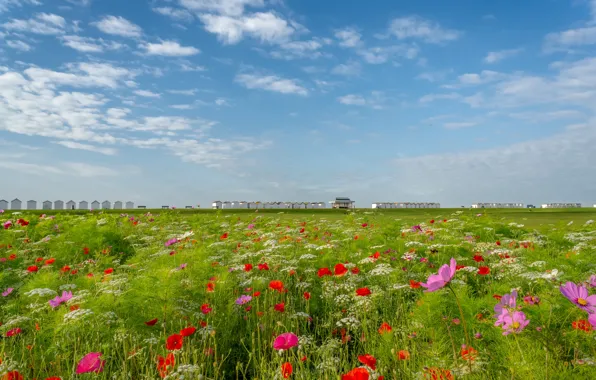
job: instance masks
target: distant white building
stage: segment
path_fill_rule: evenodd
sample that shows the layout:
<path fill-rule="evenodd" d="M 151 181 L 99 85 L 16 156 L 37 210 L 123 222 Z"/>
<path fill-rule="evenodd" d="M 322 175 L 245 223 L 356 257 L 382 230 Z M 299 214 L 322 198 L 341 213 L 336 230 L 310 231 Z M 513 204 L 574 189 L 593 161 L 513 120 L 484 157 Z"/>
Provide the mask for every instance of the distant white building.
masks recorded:
<path fill-rule="evenodd" d="M 522 203 L 476 203 L 471 205 L 472 208 L 524 208 L 524 204 Z"/>
<path fill-rule="evenodd" d="M 64 208 L 64 202 L 60 200 L 58 200 L 54 202 L 54 209 L 57 210 L 63 210 Z"/>
<path fill-rule="evenodd" d="M 36 210 L 37 208 L 37 202 L 34 200 L 31 200 L 27 201 L 27 209 L 30 210 Z"/>
<path fill-rule="evenodd" d="M 72 200 L 71 200 L 66 203 L 66 209 L 69 210 L 75 210 L 76 208 L 76 202 L 75 202 Z"/>
<path fill-rule="evenodd" d="M 416 208 L 440 208 L 440 203 L 434 202 L 377 202 L 372 204 L 372 209 L 402 209 L 407 208 L 405 209 Z"/>
<path fill-rule="evenodd" d="M 91 208 L 94 210 L 96 210 L 100 208 L 100 202 L 98 201 L 93 201 L 91 204 Z"/>
<path fill-rule="evenodd" d="M 580 208 L 582 207 L 581 203 L 549 203 L 547 204 L 543 204 L 542 203 L 541 208 Z"/>
<path fill-rule="evenodd" d="M 80 201 L 79 204 L 79 209 L 82 210 L 89 209 L 89 205 L 87 201 Z"/>
<path fill-rule="evenodd" d="M 127 201 L 125 205 L 126 209 L 134 209 L 134 203 L 131 201 Z"/>
<path fill-rule="evenodd" d="M 107 201 L 102 202 L 102 209 L 110 209 L 111 207 L 111 202 L 110 202 L 106 200 Z"/>
<path fill-rule="evenodd" d="M 11 210 L 21 210 L 22 208 L 22 200 L 21 202 L 18 198 L 11 201 Z"/>
<path fill-rule="evenodd" d="M 220 201 L 213 201 L 212 204 L 212 208 L 215 209 L 222 209 L 222 202 Z"/>
<path fill-rule="evenodd" d="M 42 209 L 45 210 L 51 210 L 52 208 L 52 202 L 47 200 L 42 203 Z"/>
<path fill-rule="evenodd" d="M 122 209 L 123 207 L 123 203 L 121 201 L 117 201 L 115 202 L 114 203 L 114 209 Z"/>
<path fill-rule="evenodd" d="M 8 209 L 8 203 L 9 205 L 8 201 L 2 199 L 1 201 L 0 199 L 0 209 L 4 210 Z"/>
<path fill-rule="evenodd" d="M 351 209 L 355 208 L 355 201 L 351 201 L 350 198 L 344 197 L 335 197 L 337 198 L 333 201 L 328 202 L 332 205 L 332 208 L 337 209 Z"/>

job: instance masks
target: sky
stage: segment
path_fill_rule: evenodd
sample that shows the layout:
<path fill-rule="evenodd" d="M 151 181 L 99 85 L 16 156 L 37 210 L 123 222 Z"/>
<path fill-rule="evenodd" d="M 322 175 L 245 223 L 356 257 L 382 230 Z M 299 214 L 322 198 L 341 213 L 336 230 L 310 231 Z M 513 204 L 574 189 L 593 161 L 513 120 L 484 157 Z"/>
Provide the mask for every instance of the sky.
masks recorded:
<path fill-rule="evenodd" d="M 350 197 L 358 207 L 370 207 L 371 202 L 434 202 L 456 207 L 477 202 L 519 202 L 536 205 L 551 202 L 581 202 L 592 207 L 596 197 L 596 0 L 535 0 L 513 1 L 439 0 L 409 1 L 385 0 L 0 0 L 0 199 L 132 201 L 149 207 L 198 205 L 208 208 L 213 200 L 266 201 L 329 201 L 337 197 Z"/>

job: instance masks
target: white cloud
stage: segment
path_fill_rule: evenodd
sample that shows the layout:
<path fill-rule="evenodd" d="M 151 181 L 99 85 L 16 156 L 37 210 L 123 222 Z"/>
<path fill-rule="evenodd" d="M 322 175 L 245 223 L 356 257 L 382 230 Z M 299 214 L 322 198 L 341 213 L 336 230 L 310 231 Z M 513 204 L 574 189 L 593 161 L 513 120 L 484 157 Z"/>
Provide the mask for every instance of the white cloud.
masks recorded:
<path fill-rule="evenodd" d="M 240 74 L 236 76 L 235 81 L 240 84 L 249 89 L 258 89 L 285 94 L 295 94 L 303 96 L 308 95 L 308 90 L 300 85 L 299 85 L 297 81 L 292 79 L 287 79 L 272 75 L 244 74 Z"/>
<path fill-rule="evenodd" d="M 474 122 L 449 122 L 442 125 L 447 129 L 459 129 L 472 127 L 478 125 L 478 123 Z"/>
<path fill-rule="evenodd" d="M 169 90 L 167 91 L 168 93 L 182 95 L 193 96 L 197 93 L 198 89 L 191 89 L 187 90 Z"/>
<path fill-rule="evenodd" d="M 107 50 L 118 50 L 122 49 L 127 45 L 125 45 L 112 41 L 107 42 L 100 38 L 95 38 L 85 37 L 74 35 L 68 35 L 61 38 L 63 44 L 71 48 L 80 52 L 87 53 L 101 53 Z"/>
<path fill-rule="evenodd" d="M 573 47 L 577 47 L 596 44 L 596 26 L 585 27 L 574 29 L 570 29 L 562 32 L 550 33 L 545 38 L 543 47 L 545 52 L 550 53 L 560 51 L 570 51 Z"/>
<path fill-rule="evenodd" d="M 304 41 L 292 41 L 283 43 L 278 46 L 282 49 L 281 50 L 272 52 L 269 54 L 272 58 L 290 60 L 294 59 L 305 58 L 316 59 L 327 55 L 319 50 L 330 43 L 331 40 L 314 38 L 315 39 Z"/>
<path fill-rule="evenodd" d="M 175 109 L 183 110 L 187 110 L 195 108 L 193 105 L 189 104 L 181 104 L 179 105 L 171 105 L 168 107 Z"/>
<path fill-rule="evenodd" d="M 11 162 L 2 160 L 0 163 L 0 168 L 17 171 L 17 172 L 26 173 L 34 175 L 60 174 L 64 173 L 62 170 L 53 166 L 36 164 L 21 162 L 17 162 L 13 161 Z"/>
<path fill-rule="evenodd" d="M 345 105 L 363 106 L 367 106 L 378 110 L 384 108 L 383 104 L 385 103 L 386 99 L 384 93 L 380 91 L 372 91 L 370 95 L 366 97 L 359 95 L 354 94 L 350 94 L 337 98 L 338 102 Z"/>
<path fill-rule="evenodd" d="M 336 30 L 334 34 L 336 38 L 340 41 L 339 45 L 343 47 L 352 48 L 358 47 L 362 45 L 361 34 L 355 28 L 350 27 L 339 30 Z"/>
<path fill-rule="evenodd" d="M 65 0 L 68 2 L 75 5 L 80 6 L 87 6 L 91 5 L 91 4 L 93 0 Z"/>
<path fill-rule="evenodd" d="M 362 96 L 358 95 L 349 94 L 338 98 L 337 100 L 341 103 L 347 105 L 355 105 L 362 106 L 366 105 L 366 101 Z"/>
<path fill-rule="evenodd" d="M 372 64 L 381 64 L 385 63 L 394 56 L 400 56 L 409 59 L 413 59 L 417 57 L 419 50 L 416 46 L 400 45 L 394 45 L 396 46 L 373 47 L 365 49 L 359 50 L 357 52 L 367 63 Z"/>
<path fill-rule="evenodd" d="M 117 150 L 113 148 L 101 147 L 85 144 L 80 143 L 72 141 L 58 141 L 54 142 L 67 148 L 73 149 L 84 150 L 98 153 L 106 155 L 115 155 L 117 152 Z"/>
<path fill-rule="evenodd" d="M 56 35 L 65 33 L 66 24 L 66 20 L 62 17 L 58 15 L 45 13 L 38 13 L 32 18 L 27 20 L 21 19 L 12 19 L 8 22 L 2 24 L 1 26 L 5 29 L 13 31 L 38 34 L 47 35 Z"/>
<path fill-rule="evenodd" d="M 446 42 L 456 40 L 463 34 L 456 30 L 446 29 L 442 27 L 437 23 L 422 18 L 418 16 L 409 16 L 407 17 L 397 18 L 392 21 L 389 28 L 389 33 L 395 36 L 399 39 L 418 39 L 428 43 L 433 43 L 437 44 Z"/>
<path fill-rule="evenodd" d="M 263 7 L 265 4 L 264 0 L 180 0 L 180 5 L 192 11 L 209 12 L 213 12 L 231 16 L 239 16 L 243 14 L 245 10 L 245 7 Z"/>
<path fill-rule="evenodd" d="M 107 177 L 118 176 L 119 172 L 111 168 L 83 163 L 66 163 L 64 165 L 66 169 L 74 175 L 82 177 Z"/>
<path fill-rule="evenodd" d="M 190 56 L 195 55 L 200 53 L 200 50 L 194 47 L 190 46 L 181 46 L 178 42 L 172 41 L 163 41 L 160 43 L 148 43 L 140 46 L 145 49 L 145 50 L 148 55 L 173 56 Z"/>
<path fill-rule="evenodd" d="M 491 64 L 496 63 L 505 59 L 508 58 L 512 57 L 518 54 L 524 50 L 520 48 L 516 48 L 518 49 L 510 49 L 498 51 L 489 52 L 485 58 L 484 57 L 484 62 Z"/>
<path fill-rule="evenodd" d="M 13 49 L 18 50 L 25 52 L 32 50 L 32 47 L 28 44 L 22 41 L 16 40 L 8 40 L 10 41 L 6 41 L 7 46 Z"/>
<path fill-rule="evenodd" d="M 451 100 L 460 99 L 461 95 L 451 92 L 453 93 L 433 94 L 428 94 L 420 98 L 419 101 L 421 103 L 428 103 L 433 102 L 437 100 Z"/>
<path fill-rule="evenodd" d="M 354 61 L 350 61 L 345 64 L 341 64 L 334 67 L 331 71 L 332 74 L 338 75 L 351 76 L 355 76 L 359 75 L 361 70 L 361 66 L 360 63 Z"/>
<path fill-rule="evenodd" d="M 142 28 L 135 24 L 120 16 L 108 15 L 110 16 L 105 16 L 99 21 L 91 24 L 96 27 L 101 31 L 107 34 L 120 36 L 124 37 L 135 38 L 139 38 L 142 34 Z"/>
<path fill-rule="evenodd" d="M 21 7 L 25 5 L 36 5 L 38 6 L 43 4 L 38 0 L 0 0 L 0 14 L 4 12 L 6 12 L 12 7 Z"/>
<path fill-rule="evenodd" d="M 473 73 L 469 73 L 463 74 L 458 77 L 459 84 L 464 85 L 476 85 L 485 84 L 503 79 L 507 76 L 496 71 L 487 70 L 483 70 L 479 74 Z"/>
<path fill-rule="evenodd" d="M 152 9 L 153 11 L 160 14 L 171 18 L 178 21 L 191 22 L 194 18 L 192 14 L 188 11 L 184 9 L 178 9 L 170 7 L 157 7 Z"/>
<path fill-rule="evenodd" d="M 203 14 L 199 16 L 200 20 L 204 23 L 205 30 L 211 33 L 216 34 L 219 40 L 226 44 L 235 44 L 239 42 L 246 36 L 257 39 L 264 43 L 269 43 L 274 44 L 288 41 L 289 37 L 298 32 L 299 26 L 283 19 L 271 12 L 259 13 L 235 17 L 225 15 Z"/>
<path fill-rule="evenodd" d="M 180 70 L 184 72 L 200 72 L 208 70 L 203 66 L 199 65 L 195 65 L 189 61 L 183 60 L 178 63 L 180 67 Z"/>
<path fill-rule="evenodd" d="M 137 90 L 133 92 L 139 96 L 153 98 L 160 98 L 161 96 L 160 94 L 145 90 Z"/>

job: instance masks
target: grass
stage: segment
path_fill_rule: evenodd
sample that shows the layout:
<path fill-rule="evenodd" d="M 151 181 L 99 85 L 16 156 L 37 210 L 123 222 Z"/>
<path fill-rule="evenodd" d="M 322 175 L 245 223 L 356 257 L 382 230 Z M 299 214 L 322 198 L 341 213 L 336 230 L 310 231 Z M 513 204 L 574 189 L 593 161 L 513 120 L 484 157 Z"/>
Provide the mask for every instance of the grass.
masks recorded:
<path fill-rule="evenodd" d="M 137 210 L 124 216 L 119 209 L 106 212 L 55 211 L 52 217 L 40 217 L 41 212 L 1 213 L 0 224 L 10 220 L 13 225 L 0 231 L 0 292 L 13 291 L 0 298 L 0 379 L 17 378 L 16 370 L 24 379 L 58 377 L 65 379 L 200 379 L 379 379 L 461 378 L 470 379 L 587 379 L 596 377 L 594 335 L 586 313 L 564 297 L 557 287 L 563 282 L 586 283 L 595 272 L 596 227 L 587 220 L 596 219 L 596 210 L 466 210 L 444 209 L 398 210 L 358 210 L 348 213 L 337 210 L 294 210 L 224 211 L 182 210 Z M 529 324 L 508 336 L 493 316 L 497 299 L 516 288 L 518 293 L 516 309 L 529 319 Z M 448 285 L 432 293 L 418 285 L 453 258 L 462 266 Z M 102 353 L 103 370 L 95 375 L 75 374 L 80 359 L 92 352 Z M 299 345 L 283 351 L 274 349 L 275 338 L 288 331 L 299 337 Z M 48 302 L 64 292 L 72 292 L 72 298 L 54 308 Z M 183 331 L 181 348 L 170 345 Z M 236 304 L 241 295 L 253 297 L 246 304 Z"/>

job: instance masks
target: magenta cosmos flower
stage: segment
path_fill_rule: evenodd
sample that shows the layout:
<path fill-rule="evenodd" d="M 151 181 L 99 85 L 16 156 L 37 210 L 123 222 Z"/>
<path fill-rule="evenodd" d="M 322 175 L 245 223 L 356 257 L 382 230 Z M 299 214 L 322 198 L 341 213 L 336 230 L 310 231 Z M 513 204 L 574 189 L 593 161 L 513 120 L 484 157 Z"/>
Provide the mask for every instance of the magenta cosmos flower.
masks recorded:
<path fill-rule="evenodd" d="M 421 286 L 428 289 L 424 292 L 432 292 L 442 288 L 446 286 L 452 279 L 455 274 L 456 270 L 456 260 L 452 257 L 449 265 L 445 264 L 440 268 L 437 274 L 430 275 L 426 283 L 421 283 Z"/>
<path fill-rule="evenodd" d="M 299 341 L 297 336 L 295 334 L 288 332 L 289 333 L 284 333 L 279 335 L 275 340 L 273 344 L 273 348 L 277 350 L 287 350 L 293 347 L 297 346 Z"/>
<path fill-rule="evenodd" d="M 77 375 L 78 374 L 93 372 L 98 373 L 102 372 L 104 367 L 105 361 L 101 360 L 102 353 L 97 352 L 93 352 L 88 354 L 84 357 L 81 360 L 78 364 L 76 371 Z"/>
<path fill-rule="evenodd" d="M 560 290 L 562 294 L 581 309 L 589 313 L 596 313 L 596 295 L 588 296 L 588 290 L 584 286 L 580 286 L 572 282 L 567 282 L 565 285 L 560 287 Z"/>
<path fill-rule="evenodd" d="M 495 326 L 502 325 L 503 330 L 505 330 L 502 335 L 508 335 L 512 333 L 520 333 L 528 325 L 530 321 L 526 317 L 524 313 L 520 311 L 511 312 L 506 310 L 504 310 L 495 324 Z"/>
<path fill-rule="evenodd" d="M 588 320 L 588 321 L 592 326 L 595 331 L 596 329 L 596 314 L 590 314 Z"/>
<path fill-rule="evenodd" d="M 517 295 L 518 295 L 517 290 L 512 290 L 511 294 L 506 294 L 502 296 L 499 303 L 494 306 L 495 318 L 499 318 L 501 315 L 503 311 L 503 309 L 515 309 L 516 305 Z"/>
<path fill-rule="evenodd" d="M 61 296 L 57 296 L 53 299 L 48 301 L 50 305 L 54 308 L 58 307 L 60 304 L 65 303 L 71 299 L 73 298 L 72 292 L 68 292 L 64 291 L 63 292 Z"/>

